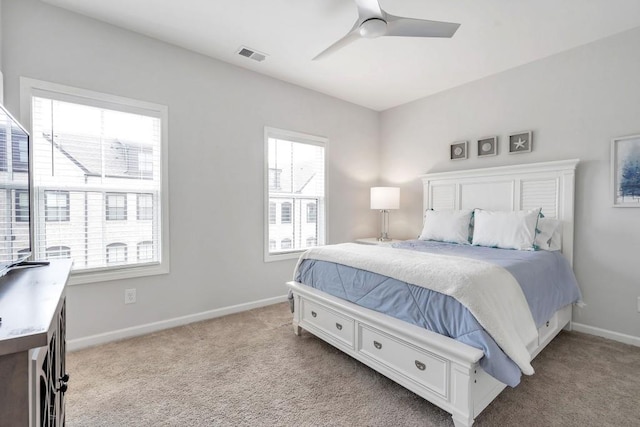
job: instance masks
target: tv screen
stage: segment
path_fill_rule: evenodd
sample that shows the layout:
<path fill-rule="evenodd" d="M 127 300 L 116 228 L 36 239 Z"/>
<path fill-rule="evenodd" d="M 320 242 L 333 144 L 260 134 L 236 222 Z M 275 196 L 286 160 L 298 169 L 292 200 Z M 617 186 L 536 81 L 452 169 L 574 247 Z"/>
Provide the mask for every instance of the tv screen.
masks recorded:
<path fill-rule="evenodd" d="M 29 158 L 29 134 L 11 115 L 4 107 L 0 105 L 0 276 L 4 275 L 10 266 L 27 258 L 31 254 L 30 211 Z"/>

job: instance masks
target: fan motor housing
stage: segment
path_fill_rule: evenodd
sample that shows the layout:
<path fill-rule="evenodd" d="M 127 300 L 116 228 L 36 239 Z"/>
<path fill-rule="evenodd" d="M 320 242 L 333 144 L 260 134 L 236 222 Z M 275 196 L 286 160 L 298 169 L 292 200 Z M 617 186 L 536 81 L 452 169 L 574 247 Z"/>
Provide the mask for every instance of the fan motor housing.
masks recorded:
<path fill-rule="evenodd" d="M 361 36 L 367 38 L 376 38 L 385 35 L 387 31 L 387 22 L 382 19 L 378 18 L 372 18 L 364 21 L 360 26 L 359 31 Z"/>

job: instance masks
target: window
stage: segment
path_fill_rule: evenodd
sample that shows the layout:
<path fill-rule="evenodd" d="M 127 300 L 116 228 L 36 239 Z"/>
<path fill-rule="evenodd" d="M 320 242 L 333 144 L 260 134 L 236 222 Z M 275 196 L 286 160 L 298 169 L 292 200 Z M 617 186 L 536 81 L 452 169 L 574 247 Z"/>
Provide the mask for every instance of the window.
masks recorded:
<path fill-rule="evenodd" d="M 292 240 L 289 238 L 285 238 L 281 240 L 281 248 L 284 249 L 291 249 L 292 245 Z"/>
<path fill-rule="evenodd" d="M 314 203 L 308 203 L 307 206 L 306 219 L 307 223 L 315 223 L 317 219 L 317 205 Z"/>
<path fill-rule="evenodd" d="M 147 177 L 151 177 L 153 170 L 153 160 L 152 151 L 148 149 L 142 149 L 137 153 L 138 165 L 138 169 L 141 175 Z"/>
<path fill-rule="evenodd" d="M 18 135 L 12 134 L 12 153 L 13 171 L 19 171 L 24 172 L 28 171 L 28 163 L 29 159 L 28 152 L 28 141 L 27 136 L 23 135 Z"/>
<path fill-rule="evenodd" d="M 46 259 L 61 259 L 70 258 L 71 256 L 70 248 L 65 246 L 54 246 L 46 248 Z"/>
<path fill-rule="evenodd" d="M 8 136 L 6 127 L 2 126 L 0 129 L 0 171 L 7 171 L 7 161 L 8 157 L 7 148 Z"/>
<path fill-rule="evenodd" d="M 284 224 L 290 224 L 291 222 L 291 203 L 287 202 L 283 202 L 281 206 L 281 223 Z"/>
<path fill-rule="evenodd" d="M 271 168 L 268 171 L 269 190 L 279 190 L 281 189 L 280 182 L 282 170 L 278 169 Z"/>
<path fill-rule="evenodd" d="M 137 220 L 153 220 L 153 194 L 137 194 Z"/>
<path fill-rule="evenodd" d="M 276 224 L 276 203 L 274 202 L 270 202 L 269 205 L 269 224 Z"/>
<path fill-rule="evenodd" d="M 328 141 L 324 138 L 279 129 L 265 128 L 265 198 L 266 214 L 264 219 L 265 229 L 264 248 L 266 261 L 270 261 L 297 257 L 299 252 L 309 246 L 312 241 L 314 246 L 324 244 L 326 228 L 325 219 L 325 196 L 326 192 L 325 171 L 325 152 Z M 277 206 L 279 206 L 280 220 L 276 221 Z M 272 245 L 271 241 L 281 243 L 279 248 Z"/>
<path fill-rule="evenodd" d="M 127 245 L 123 243 L 115 243 L 107 245 L 106 251 L 106 256 L 107 264 L 123 264 L 127 262 Z"/>
<path fill-rule="evenodd" d="M 29 222 L 29 192 L 26 190 L 15 190 L 15 222 Z"/>
<path fill-rule="evenodd" d="M 146 242 L 141 242 L 137 244 L 137 255 L 138 261 L 153 261 L 153 242 L 149 241 L 144 241 Z"/>
<path fill-rule="evenodd" d="M 45 217 L 46 221 L 56 222 L 63 221 L 70 221 L 70 199 L 69 192 L 65 191 L 44 191 L 45 205 Z"/>
<path fill-rule="evenodd" d="M 270 239 L 269 242 L 269 249 L 274 250 L 272 249 L 276 249 L 276 241 L 272 239 Z"/>
<path fill-rule="evenodd" d="M 106 193 L 106 220 L 127 220 L 127 195 L 120 193 Z"/>
<path fill-rule="evenodd" d="M 31 106 L 26 122 L 32 122 L 32 139 L 34 215 L 32 219 L 34 231 L 33 247 L 34 259 L 46 258 L 48 249 L 56 246 L 69 248 L 74 258 L 73 273 L 69 283 L 76 284 L 165 273 L 169 271 L 167 181 L 167 108 L 160 105 L 25 78 L 21 78 L 21 89 L 25 105 Z M 128 257 L 128 248 L 136 251 Z"/>
<path fill-rule="evenodd" d="M 317 245 L 317 239 L 314 237 L 308 237 L 306 240 L 306 246 L 308 247 L 312 247 Z"/>

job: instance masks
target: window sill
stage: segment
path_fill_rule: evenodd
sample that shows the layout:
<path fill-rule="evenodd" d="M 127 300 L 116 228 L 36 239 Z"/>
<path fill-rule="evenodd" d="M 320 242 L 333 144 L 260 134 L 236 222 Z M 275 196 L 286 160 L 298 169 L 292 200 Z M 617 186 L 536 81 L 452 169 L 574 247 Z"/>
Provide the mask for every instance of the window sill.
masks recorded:
<path fill-rule="evenodd" d="M 298 250 L 290 252 L 283 253 L 277 254 L 265 254 L 264 262 L 270 262 L 286 260 L 293 259 L 298 259 L 305 250 Z"/>
<path fill-rule="evenodd" d="M 124 266 L 120 268 L 98 269 L 87 271 L 72 272 L 68 284 L 72 286 L 77 285 L 101 282 L 134 278 L 164 274 L 168 274 L 170 270 L 167 262 L 160 264 L 153 264 L 142 266 Z"/>

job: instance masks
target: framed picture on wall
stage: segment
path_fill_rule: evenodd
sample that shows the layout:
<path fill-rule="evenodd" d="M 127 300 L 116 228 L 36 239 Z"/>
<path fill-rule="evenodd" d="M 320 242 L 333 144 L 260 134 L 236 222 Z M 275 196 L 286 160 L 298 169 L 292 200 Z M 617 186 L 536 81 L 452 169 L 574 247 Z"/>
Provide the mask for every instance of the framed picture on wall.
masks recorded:
<path fill-rule="evenodd" d="M 615 207 L 640 207 L 640 135 L 613 138 L 611 148 L 611 178 L 613 205 Z"/>
<path fill-rule="evenodd" d="M 532 131 L 524 131 L 515 133 L 509 135 L 509 154 L 523 153 L 527 153 L 532 151 Z"/>
<path fill-rule="evenodd" d="M 498 154 L 498 138 L 499 137 L 495 136 L 488 137 L 482 138 L 477 141 L 477 153 L 478 157 L 494 156 Z"/>
<path fill-rule="evenodd" d="M 467 149 L 468 141 L 458 141 L 450 144 L 450 160 L 462 160 L 468 158 L 468 151 Z"/>

